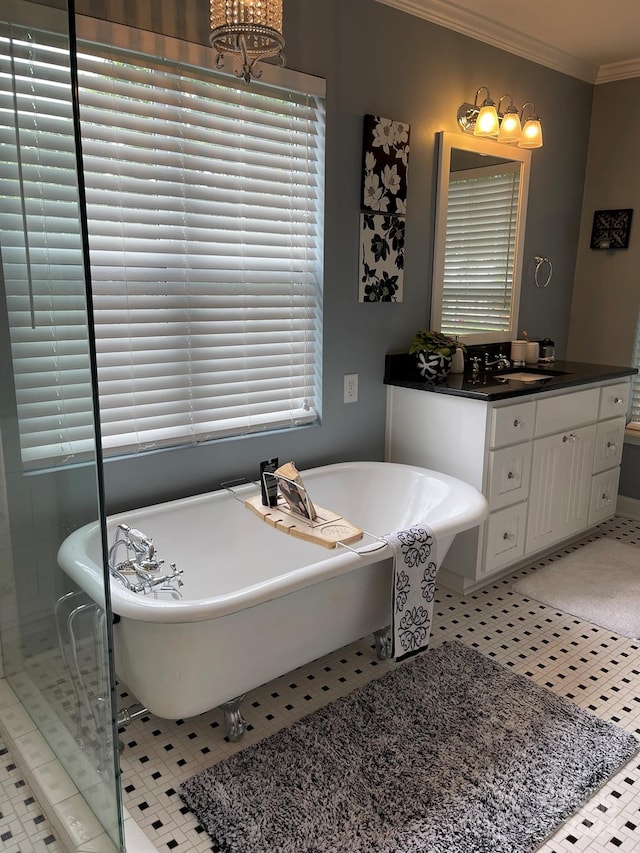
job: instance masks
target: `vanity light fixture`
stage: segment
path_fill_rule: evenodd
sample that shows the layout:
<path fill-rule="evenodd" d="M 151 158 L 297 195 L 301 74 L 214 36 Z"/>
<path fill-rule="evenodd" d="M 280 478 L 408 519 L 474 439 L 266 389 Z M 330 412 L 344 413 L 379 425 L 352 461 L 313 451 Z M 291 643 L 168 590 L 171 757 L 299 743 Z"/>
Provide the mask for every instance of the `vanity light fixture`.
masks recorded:
<path fill-rule="evenodd" d="M 256 63 L 269 57 L 277 57 L 281 65 L 285 65 L 285 58 L 282 52 L 285 43 L 282 33 L 282 0 L 210 0 L 210 16 L 211 30 L 209 38 L 210 43 L 217 52 L 216 65 L 220 69 L 224 64 L 224 56 L 228 53 L 239 61 L 240 67 L 236 72 L 248 84 L 252 78 L 259 78 L 263 72 L 255 68 Z"/>
<path fill-rule="evenodd" d="M 499 100 L 497 109 L 486 86 L 482 86 L 476 92 L 473 104 L 464 102 L 458 109 L 457 119 L 462 130 L 476 136 L 495 139 L 499 142 L 516 145 L 523 148 L 542 148 L 542 130 L 539 117 L 535 112 L 535 105 L 528 101 L 520 112 L 513 102 L 511 95 L 505 94 Z M 522 125 L 525 107 L 530 107 L 534 110 Z M 482 103 L 478 104 L 478 97 L 483 89 L 486 93 L 486 97 Z M 501 104 L 504 99 L 509 99 L 509 104 L 505 110 L 501 111 Z"/>

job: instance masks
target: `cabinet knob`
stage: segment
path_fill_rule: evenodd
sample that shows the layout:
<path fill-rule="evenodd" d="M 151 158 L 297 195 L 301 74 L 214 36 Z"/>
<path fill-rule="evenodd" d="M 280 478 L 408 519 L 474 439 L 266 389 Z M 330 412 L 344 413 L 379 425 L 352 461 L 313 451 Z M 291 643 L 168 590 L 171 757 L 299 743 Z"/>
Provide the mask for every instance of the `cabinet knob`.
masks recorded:
<path fill-rule="evenodd" d="M 606 447 L 607 445 L 607 449 L 612 449 L 616 450 L 617 448 L 617 444 L 616 442 L 608 441 Z"/>
<path fill-rule="evenodd" d="M 508 541 L 512 541 L 516 538 L 515 537 L 513 533 L 505 532 L 503 535 L 503 540 Z"/>
<path fill-rule="evenodd" d="M 523 423 L 520 419 L 516 418 L 515 420 L 514 418 L 513 424 L 514 428 L 520 428 L 523 424 Z"/>
<path fill-rule="evenodd" d="M 512 480 L 517 482 L 520 478 L 518 473 L 517 472 L 509 471 L 507 474 L 507 479 Z"/>
<path fill-rule="evenodd" d="M 610 498 L 608 494 L 607 493 L 603 493 L 601 496 L 601 500 L 606 503 L 610 503 Z"/>
<path fill-rule="evenodd" d="M 614 404 L 624 404 L 625 402 L 625 398 L 623 397 L 616 396 L 614 399 Z"/>
<path fill-rule="evenodd" d="M 570 433 L 572 434 L 564 435 L 562 439 L 563 443 L 568 443 L 566 442 L 572 443 L 576 441 L 576 435 L 572 433 Z"/>

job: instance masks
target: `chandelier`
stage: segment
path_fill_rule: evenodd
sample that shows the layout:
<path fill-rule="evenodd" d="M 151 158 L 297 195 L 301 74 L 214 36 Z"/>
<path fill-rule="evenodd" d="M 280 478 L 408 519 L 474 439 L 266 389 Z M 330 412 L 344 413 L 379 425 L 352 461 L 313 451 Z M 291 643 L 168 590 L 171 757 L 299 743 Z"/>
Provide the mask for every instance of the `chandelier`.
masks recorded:
<path fill-rule="evenodd" d="M 225 54 L 230 54 L 238 60 L 240 67 L 235 72 L 248 84 L 252 78 L 260 78 L 262 71 L 255 68 L 256 63 L 270 57 L 278 57 L 282 66 L 286 63 L 282 51 L 285 42 L 282 33 L 282 0 L 210 0 L 210 13 L 211 31 L 209 40 L 213 48 L 217 51 L 216 64 L 219 68 L 223 66 Z"/>

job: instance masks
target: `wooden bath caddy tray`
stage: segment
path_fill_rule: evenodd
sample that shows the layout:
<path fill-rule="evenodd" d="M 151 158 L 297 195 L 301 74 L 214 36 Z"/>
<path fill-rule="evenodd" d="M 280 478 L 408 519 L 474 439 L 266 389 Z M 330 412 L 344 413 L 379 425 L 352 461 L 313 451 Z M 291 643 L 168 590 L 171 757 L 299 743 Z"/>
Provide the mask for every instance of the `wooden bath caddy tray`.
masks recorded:
<path fill-rule="evenodd" d="M 244 501 L 245 506 L 273 527 L 292 536 L 321 545 L 332 550 L 340 544 L 348 545 L 360 540 L 363 536 L 363 531 L 352 524 L 338 514 L 315 505 L 316 516 L 315 520 L 309 520 L 291 511 L 284 502 L 273 507 L 263 505 L 261 495 L 257 495 Z"/>

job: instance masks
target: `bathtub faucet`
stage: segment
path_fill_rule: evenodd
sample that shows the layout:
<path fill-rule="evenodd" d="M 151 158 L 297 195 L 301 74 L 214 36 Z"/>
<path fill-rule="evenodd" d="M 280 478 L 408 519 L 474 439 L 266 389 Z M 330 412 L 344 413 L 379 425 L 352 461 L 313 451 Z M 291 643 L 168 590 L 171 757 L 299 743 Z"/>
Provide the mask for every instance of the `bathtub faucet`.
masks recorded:
<path fill-rule="evenodd" d="M 155 547 L 152 540 L 136 529 L 130 527 L 123 523 L 117 525 L 115 540 L 108 551 L 108 565 L 111 575 L 117 578 L 125 587 L 133 592 L 147 594 L 154 588 L 159 587 L 161 591 L 171 592 L 176 598 L 181 596 L 176 588 L 184 586 L 181 577 L 183 570 L 178 570 L 175 564 L 170 564 L 171 574 L 159 572 L 164 562 L 157 559 Z M 117 563 L 117 553 L 123 546 L 125 550 L 125 558 Z"/>

